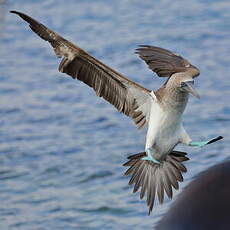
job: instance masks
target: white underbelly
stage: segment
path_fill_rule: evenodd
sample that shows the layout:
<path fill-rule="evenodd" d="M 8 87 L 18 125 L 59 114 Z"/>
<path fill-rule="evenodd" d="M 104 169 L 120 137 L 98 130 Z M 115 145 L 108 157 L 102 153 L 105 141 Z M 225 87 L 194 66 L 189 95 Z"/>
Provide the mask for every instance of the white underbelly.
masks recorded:
<path fill-rule="evenodd" d="M 173 149 L 178 143 L 180 139 L 181 127 L 181 114 L 174 113 L 176 112 L 174 111 L 163 111 L 161 107 L 157 104 L 154 103 L 151 107 L 151 110 L 149 120 L 148 130 L 146 140 L 146 149 L 151 147 L 152 148 L 160 155 L 162 156 L 166 155 L 173 150 Z"/>

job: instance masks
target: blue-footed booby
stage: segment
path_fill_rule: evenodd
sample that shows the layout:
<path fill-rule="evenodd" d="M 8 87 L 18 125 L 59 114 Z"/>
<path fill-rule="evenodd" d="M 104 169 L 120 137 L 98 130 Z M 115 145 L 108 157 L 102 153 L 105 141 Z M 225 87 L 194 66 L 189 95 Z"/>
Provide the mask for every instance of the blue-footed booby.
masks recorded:
<path fill-rule="evenodd" d="M 186 172 L 186 169 L 182 162 L 188 160 L 185 152 L 174 151 L 174 148 L 180 143 L 190 146 L 202 147 L 223 138 L 219 137 L 208 141 L 200 142 L 193 142 L 185 130 L 182 124 L 182 116 L 188 101 L 189 93 L 196 97 L 200 97 L 194 86 L 194 78 L 200 74 L 199 70 L 182 57 L 168 50 L 154 46 L 140 46 L 135 52 L 144 60 L 150 69 L 160 77 L 167 77 L 167 80 L 163 86 L 155 91 L 150 90 L 130 80 L 98 60 L 82 49 L 62 37 L 39 22 L 27 15 L 16 11 L 10 11 L 16 14 L 29 23 L 30 28 L 39 36 L 50 43 L 53 48 L 56 55 L 63 58 L 59 66 L 59 71 L 83 82 L 95 90 L 96 95 L 103 98 L 113 105 L 119 111 L 132 118 L 139 129 L 144 127 L 148 127 L 144 152 L 132 155 L 128 157 L 129 161 L 123 165 L 130 167 L 125 173 L 125 175 L 132 175 L 129 184 L 134 184 L 134 193 L 141 187 L 140 196 L 141 200 L 147 193 L 147 204 L 149 208 L 149 215 L 152 210 L 154 204 L 155 196 L 158 196 L 159 203 L 163 203 L 165 192 L 170 199 L 173 195 L 172 188 L 178 189 L 178 182 L 184 181 L 181 173 Z"/>

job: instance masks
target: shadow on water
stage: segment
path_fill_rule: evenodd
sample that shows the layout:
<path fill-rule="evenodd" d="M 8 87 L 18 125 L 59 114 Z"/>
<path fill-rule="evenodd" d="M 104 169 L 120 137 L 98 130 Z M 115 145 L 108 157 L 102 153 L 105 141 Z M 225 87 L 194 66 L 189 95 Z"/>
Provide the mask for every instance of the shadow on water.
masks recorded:
<path fill-rule="evenodd" d="M 230 201 L 229 195 L 230 191 L 230 184 L 229 180 L 230 172 L 230 162 L 229 158 L 222 163 L 214 166 L 203 172 L 196 177 L 184 190 L 178 197 L 171 207 L 169 211 L 165 214 L 157 225 L 155 230 L 179 230 L 177 229 L 186 230 L 190 230 L 194 229 L 199 230 L 207 229 L 212 230 L 218 229 L 225 230 L 229 230 L 229 223 Z"/>

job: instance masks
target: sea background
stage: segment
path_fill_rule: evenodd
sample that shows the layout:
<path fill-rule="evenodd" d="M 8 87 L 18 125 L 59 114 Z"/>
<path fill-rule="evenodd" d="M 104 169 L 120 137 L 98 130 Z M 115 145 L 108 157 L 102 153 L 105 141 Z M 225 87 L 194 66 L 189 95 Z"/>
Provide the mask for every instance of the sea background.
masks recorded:
<path fill-rule="evenodd" d="M 224 136 L 224 140 L 200 149 L 179 146 L 175 149 L 187 151 L 191 160 L 185 163 L 188 171 L 178 193 L 200 172 L 215 164 L 229 159 L 229 153 L 230 89 L 230 2 L 226 0 L 191 0 L 187 1 L 173 0 L 146 1 L 130 0 L 72 0 L 66 1 L 58 0 L 24 1 L 0 0 L 0 7 L 0 171 L 0 230 L 66 230 L 77 229 L 108 230 L 151 229 L 173 203 L 168 198 L 162 207 L 157 203 L 151 216 L 147 216 L 147 209 L 145 201 L 139 201 L 139 194 L 132 194 L 132 187 L 127 185 L 129 178 L 122 176 L 125 169 L 122 165 L 129 154 L 143 151 L 146 131 L 138 131 L 131 120 L 118 112 L 109 104 L 96 96 L 94 92 L 82 83 L 58 72 L 58 61 L 49 45 L 31 32 L 26 23 L 15 15 L 9 13 L 9 10 L 18 10 L 30 15 L 92 54 L 106 64 L 146 87 L 155 90 L 166 80 L 156 77 L 134 53 L 138 45 L 145 44 L 164 47 L 182 55 L 201 69 L 201 74 L 194 83 L 202 96 L 201 100 L 191 97 L 184 116 L 184 126 L 194 140 L 204 140 L 220 135 Z"/>

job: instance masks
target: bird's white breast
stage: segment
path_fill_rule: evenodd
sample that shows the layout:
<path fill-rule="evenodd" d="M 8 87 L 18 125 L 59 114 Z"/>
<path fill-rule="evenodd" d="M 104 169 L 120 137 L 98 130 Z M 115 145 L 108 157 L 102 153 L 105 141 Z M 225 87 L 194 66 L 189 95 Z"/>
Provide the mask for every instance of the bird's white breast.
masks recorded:
<path fill-rule="evenodd" d="M 173 148 L 177 145 L 180 139 L 181 131 L 181 115 L 183 114 L 169 108 L 162 108 L 160 104 L 155 100 L 152 101 L 152 102 L 149 120 L 148 129 L 146 140 L 146 149 L 152 147 L 160 156 L 164 156 L 171 152 Z"/>

